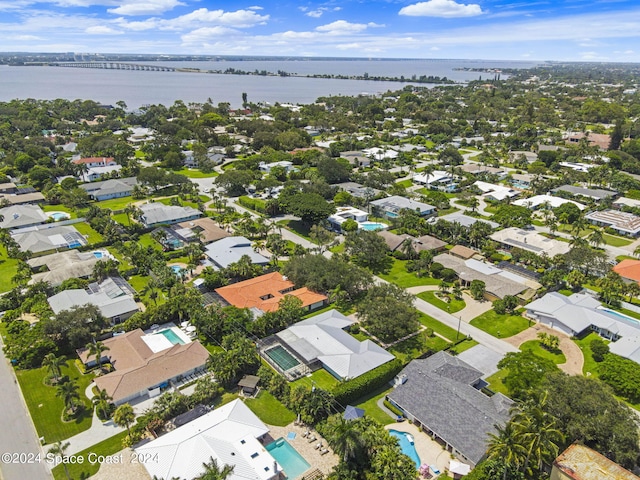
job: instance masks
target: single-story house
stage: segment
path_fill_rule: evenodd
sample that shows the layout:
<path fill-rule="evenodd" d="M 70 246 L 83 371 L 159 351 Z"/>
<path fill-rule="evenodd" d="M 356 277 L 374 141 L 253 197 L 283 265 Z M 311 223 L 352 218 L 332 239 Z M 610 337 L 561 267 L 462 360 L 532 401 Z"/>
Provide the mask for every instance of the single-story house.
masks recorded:
<path fill-rule="evenodd" d="M 497 242 L 506 250 L 513 248 L 519 248 L 540 255 L 545 254 L 550 257 L 560 254 L 566 254 L 570 249 L 569 243 L 545 237 L 532 230 L 525 230 L 515 227 L 509 227 L 491 234 L 489 238 Z"/>
<path fill-rule="evenodd" d="M 494 229 L 499 227 L 498 223 L 482 218 L 473 217 L 468 215 L 466 215 L 462 212 L 458 211 L 437 218 L 437 220 L 442 220 L 447 221 L 453 223 L 458 223 L 464 227 L 470 227 L 474 224 L 478 222 L 482 222 L 488 224 Z"/>
<path fill-rule="evenodd" d="M 412 177 L 413 182 L 424 185 L 426 188 L 430 188 L 434 189 L 446 186 L 452 184 L 454 178 L 449 172 L 437 170 L 429 173 L 424 172 L 416 174 Z"/>
<path fill-rule="evenodd" d="M 577 293 L 568 297 L 553 291 L 525 306 L 527 317 L 561 331 L 570 336 L 579 336 L 589 331 L 594 331 L 603 337 L 612 341 L 610 345 L 610 351 L 616 354 L 635 361 L 640 361 L 640 324 L 636 320 L 608 309 L 592 296 L 586 293 Z"/>
<path fill-rule="evenodd" d="M 81 174 L 81 179 L 86 182 L 93 182 L 100 179 L 104 176 L 111 174 L 114 172 L 118 172 L 122 170 L 122 166 L 118 165 L 110 165 L 106 166 L 101 166 L 89 167 L 86 171 Z"/>
<path fill-rule="evenodd" d="M 29 204 L 36 203 L 40 203 L 45 202 L 45 196 L 40 192 L 34 191 L 24 192 L 18 191 L 18 193 L 8 194 L 0 194 L 0 201 L 8 202 L 11 205 Z"/>
<path fill-rule="evenodd" d="M 626 208 L 624 207 L 640 208 L 640 200 L 630 198 L 626 197 L 620 197 L 613 201 L 612 205 L 614 208 L 621 209 Z"/>
<path fill-rule="evenodd" d="M 353 220 L 357 222 L 360 227 L 361 223 L 367 222 L 368 218 L 368 212 L 359 209 L 354 207 L 347 206 L 337 207 L 336 212 L 329 216 L 327 220 L 333 229 L 339 232 L 342 232 L 342 224 L 348 220 Z"/>
<path fill-rule="evenodd" d="M 544 204 L 548 204 L 550 208 L 556 208 L 566 203 L 573 203 L 579 210 L 583 211 L 585 207 L 583 204 L 570 200 L 559 197 L 544 194 L 542 195 L 536 195 L 531 197 L 519 199 L 511 203 L 514 205 L 521 206 L 531 209 L 537 209 Z"/>
<path fill-rule="evenodd" d="M 380 161 L 384 159 L 396 159 L 400 153 L 392 149 L 385 149 L 378 147 L 370 147 L 372 148 L 363 149 L 362 152 L 368 157 L 374 160 Z"/>
<path fill-rule="evenodd" d="M 296 289 L 293 283 L 278 272 L 274 272 L 219 288 L 214 291 L 226 302 L 239 308 L 252 308 L 256 313 L 272 311 L 276 311 L 279 307 L 279 301 L 287 295 L 295 296 L 302 301 L 302 307 L 308 311 L 324 306 L 328 299 L 325 295 L 314 292 L 305 287 Z"/>
<path fill-rule="evenodd" d="M 532 163 L 536 162 L 538 158 L 538 154 L 534 152 L 528 151 L 509 151 L 509 161 L 512 163 L 521 158 L 524 158 L 528 163 Z"/>
<path fill-rule="evenodd" d="M 87 192 L 90 197 L 97 201 L 107 200 L 110 199 L 131 196 L 134 188 L 138 183 L 136 177 L 128 177 L 126 178 L 113 179 L 102 181 L 89 183 L 80 185 L 80 187 Z"/>
<path fill-rule="evenodd" d="M 640 478 L 603 455 L 583 445 L 577 443 L 570 446 L 562 453 L 557 457 L 553 463 L 549 480 L 640 480 Z"/>
<path fill-rule="evenodd" d="M 192 207 L 168 205 L 158 202 L 144 203 L 138 207 L 142 211 L 141 222 L 147 227 L 155 226 L 163 224 L 173 224 L 193 220 L 202 216 L 200 211 Z"/>
<path fill-rule="evenodd" d="M 625 281 L 629 282 L 633 282 L 640 283 L 640 260 L 628 259 L 624 259 L 619 263 L 612 268 L 614 272 L 619 274 Z"/>
<path fill-rule="evenodd" d="M 279 161 L 266 164 L 268 163 L 261 162 L 259 165 L 259 169 L 264 173 L 270 173 L 273 168 L 282 168 L 287 173 L 291 171 L 294 167 L 292 161 Z"/>
<path fill-rule="evenodd" d="M 122 277 L 110 277 L 100 282 L 92 283 L 85 289 L 71 289 L 62 291 L 46 299 L 55 314 L 79 306 L 83 306 L 88 304 L 95 305 L 103 316 L 113 324 L 121 323 L 138 311 L 139 307 L 134 299 L 135 291 Z"/>
<path fill-rule="evenodd" d="M 37 273 L 32 273 L 29 285 L 41 281 L 46 282 L 55 287 L 61 284 L 66 280 L 72 278 L 87 278 L 91 276 L 95 265 L 99 260 L 93 252 L 81 252 L 75 249 L 37 257 L 27 260 L 27 264 Z M 40 271 L 45 267 L 46 271 Z"/>
<path fill-rule="evenodd" d="M 609 210 L 599 211 L 595 211 L 585 215 L 585 219 L 596 225 L 610 228 L 621 234 L 636 237 L 640 234 L 640 217 L 631 213 L 610 209 Z"/>
<path fill-rule="evenodd" d="M 11 234 L 13 238 L 20 247 L 21 251 L 29 251 L 33 253 L 39 253 L 54 250 L 60 248 L 75 248 L 87 244 L 86 238 L 81 234 L 71 225 L 60 226 L 53 224 L 44 224 L 46 225 L 36 226 L 13 230 Z"/>
<path fill-rule="evenodd" d="M 355 165 L 357 167 L 368 167 L 371 163 L 371 159 L 364 154 L 360 151 L 347 151 L 340 153 L 340 157 L 348 160 L 351 165 Z"/>
<path fill-rule="evenodd" d="M 345 331 L 349 327 L 355 322 L 334 309 L 328 311 L 301 321 L 259 342 L 260 352 L 264 359 L 291 380 L 321 368 L 326 370 L 339 380 L 352 379 L 396 358 L 370 339 L 361 342 Z M 283 356 L 288 361 L 283 361 Z"/>
<path fill-rule="evenodd" d="M 159 478 L 185 478 L 190 479 L 198 477 L 204 473 L 203 465 L 213 458 L 221 469 L 225 464 L 235 467 L 226 480 L 274 480 L 280 478 L 283 468 L 262 444 L 269 431 L 268 427 L 240 400 L 236 399 L 135 449 L 139 458 L 158 458 L 160 461 L 149 461 L 143 463 L 150 477 Z"/>
<path fill-rule="evenodd" d="M 199 241 L 206 244 L 231 236 L 231 234 L 216 224 L 215 221 L 208 217 L 204 217 L 179 223 L 173 227 L 176 232 L 187 241 Z"/>
<path fill-rule="evenodd" d="M 0 208 L 0 228 L 10 230 L 38 225 L 45 223 L 49 218 L 38 205 L 14 205 Z"/>
<path fill-rule="evenodd" d="M 565 193 L 576 196 L 581 196 L 598 201 L 611 197 L 614 198 L 618 196 L 619 192 L 615 191 L 599 189 L 594 189 L 574 186 L 572 185 L 563 185 L 565 186 L 557 187 L 551 191 L 555 194 L 564 192 Z"/>
<path fill-rule="evenodd" d="M 509 182 L 516 188 L 525 189 L 530 189 L 531 185 L 535 180 L 536 176 L 529 174 L 511 174 Z"/>
<path fill-rule="evenodd" d="M 15 183 L 11 182 L 6 182 L 4 183 L 0 183 L 0 194 L 12 194 L 16 193 L 17 189 L 17 187 Z"/>
<path fill-rule="evenodd" d="M 435 237 L 427 235 L 422 236 L 417 238 L 407 234 L 395 234 L 388 231 L 378 231 L 377 234 L 384 239 L 386 244 L 392 252 L 398 250 L 407 239 L 411 239 L 413 247 L 416 252 L 420 252 L 424 250 L 432 251 L 434 252 L 444 250 L 446 246 L 446 242 L 442 241 Z"/>
<path fill-rule="evenodd" d="M 489 397 L 480 390 L 486 384 L 481 378 L 483 374 L 460 359 L 441 350 L 430 357 L 411 361 L 397 377 L 395 387 L 387 396 L 388 400 L 403 412 L 406 417 L 421 430 L 445 446 L 446 450 L 466 463 L 476 465 L 485 457 L 489 440 L 489 434 L 497 434 L 496 426 L 504 425 L 510 418 L 509 411 L 513 403 L 510 399 L 500 393 Z"/>
<path fill-rule="evenodd" d="M 497 201 L 501 202 L 507 199 L 511 199 L 519 196 L 521 192 L 506 186 L 488 183 L 483 181 L 476 181 L 473 185 L 483 192 L 482 196 L 490 200 Z"/>
<path fill-rule="evenodd" d="M 377 211 L 380 216 L 384 216 L 388 218 L 396 218 L 401 210 L 411 210 L 424 217 L 436 214 L 436 207 L 432 205 L 427 204 L 401 196 L 391 196 L 382 199 L 371 201 L 370 204 L 375 211 Z"/>
<path fill-rule="evenodd" d="M 504 169 L 495 167 L 487 166 L 476 163 L 467 163 L 459 167 L 463 171 L 470 174 L 475 175 L 496 175 L 499 180 L 503 179 L 507 176 L 507 172 Z"/>
<path fill-rule="evenodd" d="M 230 265 L 239 261 L 244 256 L 248 256 L 254 265 L 268 265 L 270 260 L 254 250 L 251 241 L 244 237 L 240 236 L 233 236 L 220 239 L 206 246 L 205 255 L 219 268 L 226 268 Z"/>
<path fill-rule="evenodd" d="M 606 134 L 599 134 L 590 132 L 586 133 L 578 132 L 573 133 L 569 133 L 565 138 L 566 143 L 576 145 L 586 136 L 589 146 L 596 146 L 603 151 L 608 149 L 611 141 L 610 135 Z"/>
<path fill-rule="evenodd" d="M 456 245 L 450 249 L 448 253 L 453 256 L 457 257 L 464 260 L 468 260 L 476 255 L 479 255 L 479 253 L 471 248 L 461 245 Z"/>
<path fill-rule="evenodd" d="M 136 400 L 159 395 L 163 389 L 169 388 L 171 382 L 206 369 L 209 353 L 198 341 L 192 341 L 175 327 L 169 328 L 179 340 L 171 340 L 160 332 L 144 332 L 140 328 L 102 341 L 104 345 L 110 349 L 103 352 L 103 358 L 107 357 L 115 371 L 95 378 L 95 383 L 100 390 L 106 390 L 116 405 Z M 78 354 L 82 362 L 89 366 L 96 363 L 95 357 L 89 355 L 87 349 L 79 349 Z"/>
<path fill-rule="evenodd" d="M 345 191 L 357 198 L 371 199 L 377 196 L 381 193 L 381 190 L 376 189 L 369 187 L 365 187 L 359 183 L 351 182 L 345 182 L 332 185 L 339 188 L 340 190 Z"/>

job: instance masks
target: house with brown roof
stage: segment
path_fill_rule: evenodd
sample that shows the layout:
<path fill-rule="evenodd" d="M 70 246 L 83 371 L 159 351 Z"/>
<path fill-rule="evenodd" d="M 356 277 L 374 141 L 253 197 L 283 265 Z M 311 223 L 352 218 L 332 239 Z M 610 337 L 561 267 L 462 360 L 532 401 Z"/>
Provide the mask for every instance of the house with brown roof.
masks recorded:
<path fill-rule="evenodd" d="M 550 480 L 640 480 L 640 478 L 603 455 L 583 445 L 578 444 L 574 444 L 570 446 L 561 454 L 555 460 L 551 471 Z"/>
<path fill-rule="evenodd" d="M 462 259 L 467 260 L 479 253 L 468 247 L 461 245 L 456 245 L 448 251 L 449 254 Z"/>
<path fill-rule="evenodd" d="M 435 251 L 445 250 L 446 242 L 439 240 L 438 238 L 427 235 L 422 236 L 417 238 L 407 234 L 395 234 L 388 231 L 378 231 L 376 234 L 382 237 L 389 248 L 393 252 L 400 248 L 403 243 L 408 239 L 412 240 L 413 247 L 416 252 L 420 252 L 424 250 Z"/>
<path fill-rule="evenodd" d="M 565 139 L 566 143 L 575 145 L 579 144 L 580 140 L 586 137 L 588 142 L 588 146 L 597 146 L 601 150 L 608 150 L 611 140 L 610 135 L 606 134 L 599 134 L 590 132 L 586 133 L 579 132 L 575 132 L 567 135 Z"/>
<path fill-rule="evenodd" d="M 612 270 L 620 275 L 623 279 L 629 283 L 634 282 L 640 282 L 640 260 L 625 259 L 613 267 Z"/>
<path fill-rule="evenodd" d="M 204 370 L 210 354 L 198 341 L 192 341 L 175 327 L 172 327 L 146 333 L 138 329 L 105 340 L 103 345 L 109 348 L 104 353 L 115 370 L 108 374 L 96 377 L 94 381 L 100 390 L 105 390 L 113 398 L 113 402 L 117 405 L 141 398 L 157 396 L 174 381 Z M 82 362 L 89 366 L 96 363 L 88 353 L 87 349 L 81 349 L 77 352 Z M 172 332 L 173 336 L 163 334 L 168 330 Z"/>
<path fill-rule="evenodd" d="M 224 301 L 239 308 L 247 308 L 261 312 L 276 311 L 279 307 L 279 301 L 287 295 L 291 295 L 300 299 L 305 310 L 310 311 L 324 306 L 328 299 L 326 295 L 314 292 L 305 287 L 295 289 L 295 284 L 278 272 L 274 272 L 251 279 L 219 288 L 215 291 Z"/>
<path fill-rule="evenodd" d="M 172 228 L 177 232 L 177 233 L 188 241 L 195 240 L 200 240 L 204 245 L 230 236 L 232 235 L 216 224 L 215 221 L 208 217 L 204 217 L 184 222 L 179 223 Z"/>

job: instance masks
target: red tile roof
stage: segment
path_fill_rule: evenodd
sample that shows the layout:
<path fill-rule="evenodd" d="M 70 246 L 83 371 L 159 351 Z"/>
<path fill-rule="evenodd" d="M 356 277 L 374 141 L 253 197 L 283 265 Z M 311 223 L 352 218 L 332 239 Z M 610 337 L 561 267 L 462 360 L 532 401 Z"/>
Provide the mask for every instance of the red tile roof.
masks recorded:
<path fill-rule="evenodd" d="M 640 260 L 626 259 L 621 262 L 612 268 L 612 270 L 620 275 L 621 277 L 639 282 L 640 282 Z"/>
<path fill-rule="evenodd" d="M 85 158 L 82 158 L 75 160 L 72 161 L 72 163 L 77 164 L 81 164 L 100 163 L 107 164 L 114 161 L 114 158 L 110 157 L 89 157 Z"/>

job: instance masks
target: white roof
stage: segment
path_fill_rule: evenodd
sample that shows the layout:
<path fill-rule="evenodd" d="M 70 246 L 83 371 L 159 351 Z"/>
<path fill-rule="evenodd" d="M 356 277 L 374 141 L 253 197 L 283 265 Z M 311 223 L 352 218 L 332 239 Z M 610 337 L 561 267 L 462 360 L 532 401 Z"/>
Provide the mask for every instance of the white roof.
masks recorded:
<path fill-rule="evenodd" d="M 395 357 L 370 340 L 361 342 L 343 330 L 355 322 L 333 309 L 297 323 L 276 334 L 279 338 L 308 362 L 318 359 L 330 370 L 344 379 L 357 377 L 389 361 Z"/>
<path fill-rule="evenodd" d="M 243 402 L 237 399 L 178 428 L 136 449 L 141 457 L 154 459 L 143 463 L 149 474 L 158 478 L 183 478 L 190 479 L 203 474 L 203 463 L 209 462 L 211 457 L 221 466 L 234 465 L 233 473 L 227 479 L 232 480 L 269 480 L 277 474 L 274 465 L 279 472 L 282 468 L 257 439 L 269 432 L 268 428 Z"/>
<path fill-rule="evenodd" d="M 18 228 L 36 224 L 45 223 L 48 219 L 48 217 L 38 205 L 13 205 L 0 209 L 0 213 L 2 220 L 0 223 L 0 228 L 7 228 L 5 229 Z"/>
<path fill-rule="evenodd" d="M 241 236 L 234 236 L 221 239 L 206 246 L 205 253 L 211 260 L 222 268 L 226 268 L 231 264 L 240 260 L 242 256 L 249 256 L 253 264 L 261 265 L 265 265 L 269 263 L 269 259 L 254 251 L 250 240 Z"/>
<path fill-rule="evenodd" d="M 436 183 L 444 181 L 450 182 L 453 178 L 451 174 L 447 172 L 443 171 L 434 171 L 430 173 L 425 172 L 417 174 L 413 176 L 413 181 L 418 183 L 427 184 Z"/>
<path fill-rule="evenodd" d="M 503 200 L 507 198 L 511 198 L 516 196 L 520 194 L 520 192 L 509 187 L 501 185 L 493 184 L 481 181 L 477 181 L 473 184 L 483 192 L 484 196 L 490 196 L 497 200 Z"/>
<path fill-rule="evenodd" d="M 551 208 L 556 208 L 566 203 L 571 203 L 577 206 L 581 211 L 586 207 L 582 204 L 571 200 L 544 194 L 546 195 L 538 195 L 531 197 L 514 201 L 513 205 L 521 206 L 529 208 L 536 208 L 541 205 L 547 202 Z"/>
<path fill-rule="evenodd" d="M 515 227 L 511 227 L 496 232 L 489 236 L 491 239 L 503 244 L 529 251 L 540 255 L 544 253 L 550 257 L 552 257 L 558 254 L 566 254 L 570 249 L 569 243 L 545 237 L 534 231 L 521 229 Z"/>

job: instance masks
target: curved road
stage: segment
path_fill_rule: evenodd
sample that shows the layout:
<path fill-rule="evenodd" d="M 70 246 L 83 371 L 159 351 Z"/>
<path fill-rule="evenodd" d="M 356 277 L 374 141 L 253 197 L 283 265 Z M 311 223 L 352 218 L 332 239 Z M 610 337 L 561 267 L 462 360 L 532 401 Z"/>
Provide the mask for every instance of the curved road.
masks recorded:
<path fill-rule="evenodd" d="M 0 403 L 1 407 L 0 412 L 0 454 L 12 453 L 19 454 L 43 455 L 36 432 L 19 387 L 12 367 L 2 351 L 3 343 L 0 337 L 0 386 Z M 51 480 L 52 477 L 43 459 L 40 463 L 6 463 L 0 460 L 0 477 L 6 480 Z"/>

